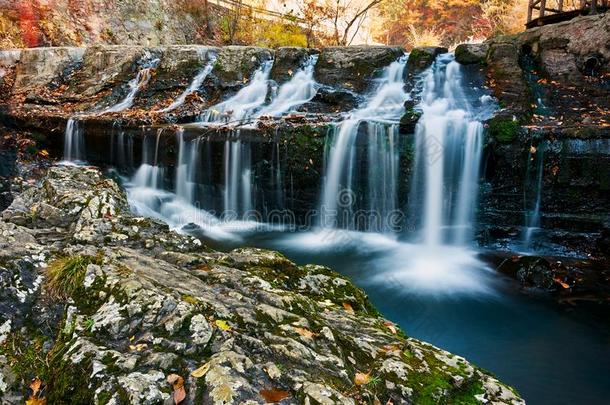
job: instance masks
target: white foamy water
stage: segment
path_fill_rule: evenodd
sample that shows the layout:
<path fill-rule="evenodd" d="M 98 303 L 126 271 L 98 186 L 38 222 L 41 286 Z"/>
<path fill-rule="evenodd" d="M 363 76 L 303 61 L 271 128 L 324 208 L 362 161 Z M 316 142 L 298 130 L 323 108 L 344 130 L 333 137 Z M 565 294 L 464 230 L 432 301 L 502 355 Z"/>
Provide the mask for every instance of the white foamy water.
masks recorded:
<path fill-rule="evenodd" d="M 241 124 L 248 120 L 259 108 L 263 106 L 266 100 L 269 84 L 269 76 L 274 62 L 271 60 L 263 63 L 259 69 L 255 72 L 249 84 L 241 89 L 231 98 L 210 108 L 200 117 L 200 121 L 206 123 L 228 123 Z"/>
<path fill-rule="evenodd" d="M 280 86 L 277 96 L 272 101 L 269 105 L 262 108 L 256 115 L 258 117 L 264 116 L 279 117 L 310 101 L 317 94 L 316 83 L 314 76 L 315 65 L 318 59 L 318 55 L 311 55 L 305 62 L 304 67 L 298 70 L 289 81 Z"/>
<path fill-rule="evenodd" d="M 64 137 L 64 144 L 63 163 L 79 164 L 84 162 L 85 157 L 84 131 L 82 122 L 74 118 L 70 118 L 67 122 Z"/>
<path fill-rule="evenodd" d="M 129 201 L 132 209 L 136 214 L 154 218 L 164 221 L 173 229 L 183 232 L 186 227 L 190 228 L 194 227 L 206 236 L 214 240 L 235 242 L 242 240 L 242 235 L 258 231 L 269 230 L 278 228 L 245 219 L 236 221 L 234 215 L 229 222 L 221 220 L 211 213 L 197 206 L 197 199 L 195 189 L 196 185 L 195 181 L 198 169 L 200 139 L 196 139 L 189 141 L 184 140 L 184 134 L 182 130 L 177 133 L 179 144 L 179 154 L 175 176 L 176 192 L 168 191 L 165 182 L 165 169 L 159 165 L 158 157 L 159 149 L 159 135 L 152 146 L 148 140 L 143 141 L 142 163 L 135 173 L 126 183 Z M 229 150 L 231 144 L 239 146 L 235 150 L 240 151 L 239 144 L 229 142 Z M 244 190 L 244 195 L 249 199 L 251 195 Z M 239 155 L 234 161 L 241 162 Z M 237 169 L 236 173 L 244 174 Z"/>
<path fill-rule="evenodd" d="M 419 204 L 412 205 L 411 216 L 423 216 L 421 234 L 424 244 L 431 245 L 453 244 L 458 245 L 467 244 L 471 239 L 475 208 L 477 203 L 479 170 L 482 148 L 483 124 L 473 116 L 472 107 L 463 91 L 463 82 L 460 65 L 454 61 L 452 55 L 441 55 L 425 75 L 422 100 L 419 106 L 423 113 L 416 127 L 416 150 L 412 197 L 423 196 Z"/>
<path fill-rule="evenodd" d="M 212 71 L 217 57 L 212 57 L 196 76 L 195 76 L 190 84 L 186 90 L 182 93 L 167 107 L 158 111 L 161 112 L 169 112 L 183 105 L 186 99 L 189 95 L 194 93 L 200 88 L 204 81 L 207 77 Z"/>
<path fill-rule="evenodd" d="M 128 84 L 130 90 L 129 91 L 125 98 L 116 104 L 107 108 L 99 113 L 102 114 L 120 112 L 125 110 L 131 108 L 138 93 L 141 89 L 147 85 L 151 77 L 151 71 L 158 66 L 160 59 L 153 59 L 148 61 L 144 64 L 143 68 L 139 70 L 135 78 L 131 80 Z M 150 59 L 150 56 L 146 57 Z"/>
<path fill-rule="evenodd" d="M 393 235 L 367 232 L 360 232 L 337 229 L 320 228 L 308 232 L 283 235 L 281 239 L 273 244 L 275 248 L 305 253 L 338 255 L 342 253 L 351 257 L 357 256 L 363 258 L 362 266 L 368 266 L 367 260 L 374 261 L 375 272 L 368 273 L 362 283 L 399 290 L 402 294 L 448 296 L 494 294 L 493 282 L 495 273 L 476 258 L 476 252 L 457 246 L 429 246 L 400 242 Z"/>
<path fill-rule="evenodd" d="M 347 119 L 336 126 L 330 137 L 330 148 L 327 154 L 323 188 L 320 209 L 321 214 L 320 223 L 322 227 L 342 227 L 351 229 L 356 227 L 352 224 L 355 220 L 352 212 L 354 203 L 353 182 L 354 173 L 361 164 L 356 158 L 356 140 L 362 124 L 366 123 L 365 127 L 368 143 L 369 177 L 368 192 L 365 197 L 368 202 L 367 210 L 373 212 L 385 222 L 390 212 L 396 209 L 397 200 L 398 152 L 395 146 L 398 135 L 398 123 L 404 111 L 404 103 L 409 97 L 404 88 L 404 71 L 407 59 L 403 57 L 386 68 L 376 90 L 369 98 L 364 106 L 352 112 Z M 382 225 L 377 231 L 381 231 L 386 227 Z"/>
<path fill-rule="evenodd" d="M 522 238 L 523 248 L 526 251 L 530 251 L 533 238 L 535 234 L 540 228 L 541 206 L 544 169 L 544 141 L 535 150 L 532 157 L 528 163 L 527 177 L 526 181 L 530 183 L 533 177 L 533 190 L 530 189 L 526 190 L 526 193 L 534 196 L 533 202 L 533 206 L 527 206 L 527 202 L 524 208 L 525 212 L 525 227 Z M 534 177 L 530 173 L 532 168 L 535 168 Z M 534 162 L 533 166 L 531 161 Z"/>

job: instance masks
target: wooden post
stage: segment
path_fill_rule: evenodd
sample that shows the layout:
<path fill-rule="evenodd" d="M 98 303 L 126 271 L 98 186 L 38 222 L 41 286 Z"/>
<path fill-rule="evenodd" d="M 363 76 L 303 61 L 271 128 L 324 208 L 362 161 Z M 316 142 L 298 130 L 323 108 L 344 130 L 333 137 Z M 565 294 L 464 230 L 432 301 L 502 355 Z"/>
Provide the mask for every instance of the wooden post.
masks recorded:
<path fill-rule="evenodd" d="M 546 8 L 546 0 L 541 0 L 540 5 L 540 18 L 544 17 L 545 16 Z"/>
<path fill-rule="evenodd" d="M 591 14 L 597 14 L 597 0 L 592 0 L 591 3 Z"/>
<path fill-rule="evenodd" d="M 561 12 L 563 11 L 563 0 L 558 0 L 558 11 Z"/>
<path fill-rule="evenodd" d="M 529 0 L 528 8 L 527 19 L 527 23 L 529 23 L 532 21 L 533 7 L 533 1 L 535 0 Z"/>

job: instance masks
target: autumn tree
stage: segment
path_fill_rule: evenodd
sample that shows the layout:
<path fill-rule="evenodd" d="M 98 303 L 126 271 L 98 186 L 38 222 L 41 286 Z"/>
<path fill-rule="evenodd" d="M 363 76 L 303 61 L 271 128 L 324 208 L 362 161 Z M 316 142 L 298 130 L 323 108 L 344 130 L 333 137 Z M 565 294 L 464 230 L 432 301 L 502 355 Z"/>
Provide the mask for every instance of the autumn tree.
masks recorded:
<path fill-rule="evenodd" d="M 493 35 L 522 31 L 525 22 L 523 14 L 527 7 L 526 0 L 395 0 L 383 2 L 377 9 L 375 18 L 376 22 L 375 37 L 378 41 L 388 44 L 398 44 L 410 48 L 416 45 L 436 42 L 445 46 L 450 46 L 463 41 L 475 39 L 484 39 Z"/>
<path fill-rule="evenodd" d="M 323 32 L 323 25 L 326 15 L 326 8 L 317 1 L 315 0 L 305 0 L 298 5 L 298 12 L 303 22 L 304 30 L 306 37 L 306 47 L 313 47 L 318 45 L 322 42 Z"/>
<path fill-rule="evenodd" d="M 327 26 L 330 26 L 332 30 L 331 41 L 332 45 L 346 46 L 352 44 L 361 28 L 363 23 L 371 11 L 377 6 L 384 2 L 384 0 L 326 0 L 323 4 L 323 18 Z"/>

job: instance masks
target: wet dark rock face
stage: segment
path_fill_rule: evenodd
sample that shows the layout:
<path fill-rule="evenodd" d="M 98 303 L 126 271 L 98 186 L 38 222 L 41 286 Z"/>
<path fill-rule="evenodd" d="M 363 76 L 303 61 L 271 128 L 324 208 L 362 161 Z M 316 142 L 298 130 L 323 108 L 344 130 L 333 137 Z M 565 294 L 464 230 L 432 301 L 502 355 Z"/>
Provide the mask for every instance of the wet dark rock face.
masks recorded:
<path fill-rule="evenodd" d="M 352 47 L 330 47 L 322 49 L 316 68 L 315 77 L 318 82 L 325 85 L 361 93 L 366 91 L 369 87 L 376 74 L 379 74 L 383 68 L 395 61 L 404 54 L 404 49 L 397 47 L 369 46 L 356 46 Z"/>
<path fill-rule="evenodd" d="M 422 72 L 432 65 L 438 55 L 449 52 L 447 48 L 439 47 L 419 47 L 413 49 L 410 53 L 408 61 L 408 70 L 409 74 L 414 75 Z"/>
<path fill-rule="evenodd" d="M 11 187 L 12 179 L 16 176 L 17 168 L 16 169 L 17 151 L 16 145 L 14 145 L 11 138 L 7 139 L 3 136 L 0 139 L 0 210 L 5 209 L 12 202 Z M 0 132 L 0 135 L 7 135 L 9 133 Z"/>
<path fill-rule="evenodd" d="M 280 85 L 288 81 L 292 76 L 304 63 L 311 55 L 319 54 L 319 51 L 315 49 L 300 48 L 294 47 L 280 47 L 275 52 L 274 62 L 270 77 L 273 80 Z"/>
<path fill-rule="evenodd" d="M 610 40 L 610 14 L 580 17 L 568 22 L 532 29 L 520 34 L 492 39 L 483 44 L 459 46 L 455 58 L 462 63 L 482 67 L 487 77 L 487 81 L 502 107 L 487 124 L 487 142 L 483 166 L 484 180 L 480 215 L 481 243 L 492 246 L 510 247 L 520 243 L 527 214 L 534 209 L 537 194 L 540 189 L 540 221 L 543 245 L 538 247 L 560 255 L 571 254 L 605 260 L 608 254 L 601 236 L 610 213 L 608 203 L 610 196 L 610 96 L 607 80 L 610 68 L 607 44 Z M 596 69 L 586 69 L 587 59 Z"/>
<path fill-rule="evenodd" d="M 0 220 L 0 341 L 0 400 L 10 403 L 22 403 L 31 378 L 40 377 L 45 382 L 45 397 L 51 402 L 140 404 L 171 403 L 172 388 L 167 381 L 173 373 L 185 379 L 186 404 L 220 402 L 263 401 L 265 389 L 283 390 L 290 401 L 351 404 L 376 398 L 397 403 L 440 401 L 490 401 L 503 404 L 524 404 L 513 390 L 461 358 L 404 335 L 389 322 L 379 316 L 363 292 L 346 279 L 326 267 L 311 265 L 297 266 L 278 253 L 256 249 L 238 249 L 228 253 L 215 252 L 202 246 L 200 240 L 171 232 L 164 223 L 131 215 L 123 189 L 92 167 L 52 167 L 40 183 L 19 194 Z M 357 374 L 374 370 L 382 385 L 355 384 Z M 60 286 L 50 281 L 58 271 L 64 282 Z"/>
<path fill-rule="evenodd" d="M 481 63 L 484 62 L 487 56 L 487 52 L 489 51 L 489 45 L 485 43 L 481 44 L 461 44 L 456 47 L 455 52 L 456 61 L 464 65 Z"/>

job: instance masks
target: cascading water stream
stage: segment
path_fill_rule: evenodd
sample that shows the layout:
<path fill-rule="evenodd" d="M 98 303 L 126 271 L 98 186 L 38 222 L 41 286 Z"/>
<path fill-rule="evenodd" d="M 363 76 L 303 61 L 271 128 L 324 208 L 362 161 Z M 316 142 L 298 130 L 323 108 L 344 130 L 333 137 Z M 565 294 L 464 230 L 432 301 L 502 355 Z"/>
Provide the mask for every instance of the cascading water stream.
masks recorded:
<path fill-rule="evenodd" d="M 530 153 L 535 156 L 530 160 L 535 161 L 536 174 L 535 172 L 534 197 L 534 202 L 533 207 L 530 211 L 527 207 L 528 202 L 526 202 L 525 227 L 522 238 L 523 247 L 526 251 L 530 250 L 532 239 L 534 234 L 540 227 L 540 214 L 542 190 L 543 186 L 544 162 L 544 143 L 540 143 L 537 148 L 531 148 Z M 530 166 L 528 164 L 528 175 L 530 170 Z M 527 175 L 529 181 L 531 176 Z"/>
<path fill-rule="evenodd" d="M 197 168 L 199 161 L 199 137 L 189 142 L 184 141 L 184 129 L 178 129 L 179 149 L 178 163 L 176 169 L 175 185 L 177 197 L 189 204 L 195 204 L 195 188 L 196 186 L 195 179 L 197 172 Z"/>
<path fill-rule="evenodd" d="M 64 147 L 63 158 L 64 162 L 77 163 L 82 163 L 85 159 L 84 153 L 85 151 L 83 129 L 82 122 L 81 122 L 74 118 L 70 118 L 67 122 L 64 137 Z"/>
<path fill-rule="evenodd" d="M 145 59 L 147 59 L 142 68 L 138 72 L 135 78 L 131 80 L 128 84 L 130 90 L 129 91 L 125 98 L 116 104 L 105 109 L 98 114 L 102 114 L 119 112 L 131 108 L 137 94 L 143 87 L 147 85 L 151 77 L 151 71 L 157 67 L 160 62 L 159 58 L 151 59 L 150 55 L 147 55 Z"/>
<path fill-rule="evenodd" d="M 64 162 L 81 163 L 85 160 L 85 145 L 82 124 L 76 117 L 72 117 L 67 122 L 64 138 Z M 144 67 L 138 71 L 136 78 L 132 79 L 129 83 L 130 90 L 127 96 L 120 102 L 98 113 L 99 115 L 107 113 L 122 111 L 131 107 L 136 96 L 139 90 L 147 84 L 151 76 L 151 70 L 157 67 L 160 61 L 159 59 L 151 59 L 150 55 L 147 55 Z M 112 139 L 111 151 L 114 151 L 114 133 Z"/>
<path fill-rule="evenodd" d="M 231 98 L 210 108 L 200 117 L 200 121 L 206 123 L 234 123 L 238 124 L 243 123 L 249 119 L 259 108 L 263 106 L 266 100 L 269 84 L 269 77 L 273 64 L 273 60 L 263 62 L 261 66 L 254 74 L 249 84 L 241 89 Z"/>
<path fill-rule="evenodd" d="M 239 140 L 240 135 L 240 131 L 236 130 L 235 134 L 236 140 L 229 140 L 225 141 L 225 160 L 224 164 L 225 178 L 224 205 L 224 218 L 231 219 L 239 218 L 252 209 L 252 193 L 250 145 Z"/>
<path fill-rule="evenodd" d="M 203 227 L 208 227 L 217 225 L 219 221 L 211 214 L 194 206 L 194 186 L 191 180 L 196 173 L 197 161 L 191 158 L 197 155 L 198 141 L 188 142 L 184 140 L 182 130 L 178 135 L 180 141 L 179 162 L 176 172 L 176 184 L 183 184 L 173 193 L 166 190 L 164 185 L 165 171 L 158 161 L 159 141 L 160 133 L 157 137 L 152 155 L 150 143 L 147 138 L 143 143 L 142 156 L 142 163 L 128 183 L 128 197 L 133 210 L 138 214 L 161 219 L 174 228 L 179 230 L 189 224 L 194 224 Z M 218 238 L 227 237 L 226 232 L 217 231 Z"/>
<path fill-rule="evenodd" d="M 261 109 L 256 115 L 258 117 L 264 116 L 275 117 L 279 117 L 293 110 L 297 107 L 310 101 L 317 94 L 316 82 L 314 78 L 314 70 L 318 59 L 318 55 L 312 55 L 306 59 L 303 67 L 297 71 L 289 81 L 280 86 L 277 96 L 272 101 L 269 105 Z"/>
<path fill-rule="evenodd" d="M 211 57 L 205 66 L 194 78 L 186 90 L 182 93 L 167 107 L 158 111 L 161 112 L 169 112 L 181 106 L 185 101 L 187 97 L 195 92 L 200 88 L 204 81 L 207 77 L 212 71 L 217 57 Z"/>
<path fill-rule="evenodd" d="M 475 207 L 477 202 L 479 170 L 482 147 L 483 126 L 475 116 L 470 102 L 464 93 L 462 86 L 463 80 L 459 64 L 453 60 L 453 55 L 441 55 L 425 75 L 422 98 L 419 108 L 423 113 L 416 127 L 416 149 L 412 196 L 418 199 L 418 204 L 410 204 L 417 212 L 411 212 L 411 216 L 422 216 L 421 235 L 424 243 L 431 246 L 444 244 L 465 245 L 470 239 Z"/>
<path fill-rule="evenodd" d="M 363 107 L 352 112 L 347 119 L 336 126 L 329 137 L 329 147 L 327 151 L 325 173 L 320 210 L 320 226 L 324 228 L 341 227 L 351 229 L 364 227 L 370 230 L 387 231 L 386 221 L 389 214 L 396 209 L 397 201 L 396 189 L 398 180 L 398 152 L 395 146 L 398 135 L 398 123 L 404 112 L 404 103 L 410 97 L 404 88 L 404 71 L 407 59 L 406 55 L 386 68 L 376 90 Z M 368 144 L 368 154 L 369 174 L 367 195 L 365 199 L 368 203 L 364 220 L 357 218 L 354 212 L 355 201 L 354 184 L 354 174 L 357 168 L 356 153 L 356 142 L 361 126 L 366 133 Z M 375 229 L 371 229 L 370 217 L 373 217 L 376 224 Z"/>

